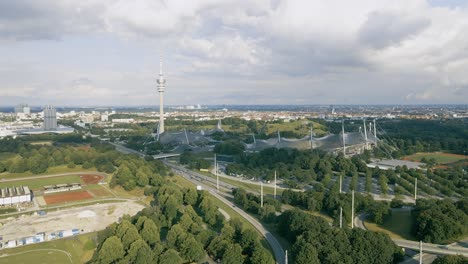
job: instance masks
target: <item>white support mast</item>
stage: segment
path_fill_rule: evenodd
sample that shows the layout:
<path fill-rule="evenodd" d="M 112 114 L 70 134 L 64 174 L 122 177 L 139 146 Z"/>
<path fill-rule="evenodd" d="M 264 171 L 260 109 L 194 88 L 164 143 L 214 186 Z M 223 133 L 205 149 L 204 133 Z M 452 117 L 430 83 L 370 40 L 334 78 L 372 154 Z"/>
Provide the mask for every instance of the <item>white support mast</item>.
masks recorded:
<path fill-rule="evenodd" d="M 351 228 L 354 228 L 354 190 L 352 190 L 352 204 L 351 219 Z"/>
<path fill-rule="evenodd" d="M 340 216 L 339 223 L 339 227 L 342 228 L 342 213 L 343 211 L 341 206 L 340 208 Z"/>
<path fill-rule="evenodd" d="M 414 199 L 416 202 L 417 198 L 417 178 L 415 178 L 415 180 L 414 187 L 415 185 L 414 192 Z"/>
<path fill-rule="evenodd" d="M 420 247 L 419 260 L 419 264 L 420 264 L 424 263 L 422 261 L 423 254 L 423 251 L 422 246 L 423 248 L 422 241 L 420 241 Z"/>

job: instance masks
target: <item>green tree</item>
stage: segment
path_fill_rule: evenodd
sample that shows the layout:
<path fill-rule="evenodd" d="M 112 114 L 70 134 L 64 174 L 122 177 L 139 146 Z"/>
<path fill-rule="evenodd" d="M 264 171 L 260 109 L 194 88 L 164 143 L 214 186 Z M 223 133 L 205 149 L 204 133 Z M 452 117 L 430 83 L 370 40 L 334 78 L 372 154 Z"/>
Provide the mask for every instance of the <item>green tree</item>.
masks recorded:
<path fill-rule="evenodd" d="M 191 188 L 186 188 L 184 191 L 184 203 L 187 205 L 192 205 L 192 206 L 196 204 L 198 197 L 197 191 L 195 189 Z"/>
<path fill-rule="evenodd" d="M 169 249 L 167 250 L 159 256 L 159 263 L 162 264 L 168 264 L 166 263 L 175 264 L 180 264 L 184 263 L 183 259 L 179 256 L 179 254 L 176 250 L 172 249 Z"/>
<path fill-rule="evenodd" d="M 253 264 L 274 264 L 275 262 L 271 254 L 259 244 L 257 244 L 254 248 L 251 256 L 250 257 L 250 263 Z"/>
<path fill-rule="evenodd" d="M 122 243 L 124 247 L 124 249 L 128 249 L 133 242 L 141 238 L 138 232 L 138 231 L 134 225 L 131 225 L 125 233 L 123 237 L 122 238 Z"/>
<path fill-rule="evenodd" d="M 298 243 L 295 243 L 293 250 L 293 251 L 295 255 L 295 263 L 300 264 L 319 264 L 320 262 L 318 258 L 318 254 L 316 248 L 311 244 L 304 241 L 302 241 Z"/>
<path fill-rule="evenodd" d="M 154 247 L 155 244 L 160 241 L 160 232 L 159 228 L 155 223 L 154 221 L 148 218 L 144 221 L 143 227 L 140 232 L 140 234 L 142 238 L 146 243 L 152 247 Z"/>
<path fill-rule="evenodd" d="M 152 263 L 152 262 L 154 258 L 154 254 L 149 246 L 142 239 L 138 239 L 131 244 L 126 256 L 125 257 L 125 262 L 130 263 L 141 264 Z"/>
<path fill-rule="evenodd" d="M 205 255 L 205 252 L 203 248 L 202 244 L 197 241 L 196 241 L 194 237 L 190 236 L 190 237 L 183 242 L 182 241 L 181 248 L 181 253 L 184 258 L 192 262 L 197 262 L 201 260 Z"/>
<path fill-rule="evenodd" d="M 123 246 L 121 241 L 118 237 L 114 236 L 110 236 L 112 237 L 107 238 L 99 251 L 98 256 L 98 262 L 102 264 L 113 263 L 123 258 L 124 254 Z"/>
<path fill-rule="evenodd" d="M 144 187 L 149 184 L 149 179 L 147 174 L 141 170 L 138 170 L 137 175 L 136 173 L 137 181 L 138 186 L 143 187 Z"/>
<path fill-rule="evenodd" d="M 244 262 L 244 258 L 242 254 L 242 249 L 240 245 L 236 243 L 228 246 L 228 247 L 225 251 L 222 258 L 222 262 L 225 264 L 240 264 Z"/>

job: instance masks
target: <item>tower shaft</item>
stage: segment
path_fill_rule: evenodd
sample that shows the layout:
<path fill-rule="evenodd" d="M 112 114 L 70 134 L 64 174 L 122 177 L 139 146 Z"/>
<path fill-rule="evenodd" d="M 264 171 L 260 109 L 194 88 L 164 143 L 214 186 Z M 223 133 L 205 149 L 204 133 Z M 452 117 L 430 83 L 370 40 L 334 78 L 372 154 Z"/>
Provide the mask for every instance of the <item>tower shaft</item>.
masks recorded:
<path fill-rule="evenodd" d="M 160 103 L 160 109 L 159 122 L 160 124 L 159 129 L 159 133 L 161 134 L 165 131 L 164 128 L 164 111 L 163 107 L 164 103 L 164 92 L 159 92 L 160 100 L 159 105 Z"/>
<path fill-rule="evenodd" d="M 160 134 L 164 133 L 165 129 L 164 124 L 164 99 L 165 85 L 166 81 L 163 74 L 162 67 L 162 58 L 160 62 L 160 67 L 159 78 L 157 79 L 157 83 L 158 83 L 157 87 L 159 94 L 160 100 L 159 104 L 160 108 L 159 119 L 159 134 Z"/>

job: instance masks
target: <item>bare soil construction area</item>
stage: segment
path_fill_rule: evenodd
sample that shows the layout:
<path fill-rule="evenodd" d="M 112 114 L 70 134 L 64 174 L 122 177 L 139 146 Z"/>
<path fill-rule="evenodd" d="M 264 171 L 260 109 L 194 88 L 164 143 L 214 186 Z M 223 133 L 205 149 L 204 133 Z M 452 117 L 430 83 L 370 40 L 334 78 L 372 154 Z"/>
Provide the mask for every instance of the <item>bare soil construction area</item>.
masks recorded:
<path fill-rule="evenodd" d="M 98 184 L 104 177 L 100 175 L 88 174 L 82 174 L 84 175 L 79 175 L 84 184 L 88 185 L 93 184 Z"/>
<path fill-rule="evenodd" d="M 61 230 L 67 230 L 75 228 L 82 230 L 82 233 L 92 232 L 101 230 L 112 223 L 118 221 L 125 214 L 133 215 L 144 208 L 142 205 L 132 201 L 100 204 L 86 206 L 78 208 L 74 208 L 66 209 L 50 212 L 43 216 L 37 215 L 24 215 L 17 217 L 12 217 L 0 220 L 0 222 L 3 226 L 0 230 L 0 236 L 3 236 L 3 240 L 6 241 L 35 235 L 40 232 L 45 232 L 47 234 Z"/>
<path fill-rule="evenodd" d="M 83 200 L 93 198 L 93 196 L 87 191 L 76 191 L 74 192 L 58 193 L 45 196 L 44 197 L 45 203 L 46 201 L 47 205 L 56 204 L 72 201 Z"/>

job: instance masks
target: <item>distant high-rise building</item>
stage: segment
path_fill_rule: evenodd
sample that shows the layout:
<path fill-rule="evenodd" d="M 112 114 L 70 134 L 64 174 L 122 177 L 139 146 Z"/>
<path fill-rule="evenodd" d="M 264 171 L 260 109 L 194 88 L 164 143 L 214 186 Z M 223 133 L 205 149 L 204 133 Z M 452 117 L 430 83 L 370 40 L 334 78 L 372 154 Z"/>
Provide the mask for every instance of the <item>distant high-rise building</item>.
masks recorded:
<path fill-rule="evenodd" d="M 30 115 L 30 106 L 29 108 L 28 104 L 20 104 L 16 106 L 15 107 L 15 113 L 17 114 L 21 114 L 21 113 L 26 115 Z"/>
<path fill-rule="evenodd" d="M 164 133 L 165 130 L 164 125 L 164 111 L 163 109 L 164 105 L 164 101 L 163 96 L 165 89 L 165 85 L 166 81 L 164 78 L 164 76 L 162 70 L 162 60 L 161 58 L 160 65 L 160 70 L 159 77 L 157 80 L 158 85 L 157 86 L 160 98 L 160 108 L 159 125 L 159 129 L 158 133 L 160 134 Z"/>
<path fill-rule="evenodd" d="M 44 130 L 48 131 L 51 130 L 57 130 L 57 126 L 56 109 L 52 106 L 46 106 L 43 111 L 44 115 L 44 121 L 43 126 Z"/>

